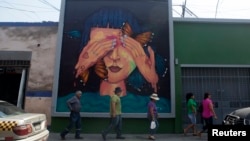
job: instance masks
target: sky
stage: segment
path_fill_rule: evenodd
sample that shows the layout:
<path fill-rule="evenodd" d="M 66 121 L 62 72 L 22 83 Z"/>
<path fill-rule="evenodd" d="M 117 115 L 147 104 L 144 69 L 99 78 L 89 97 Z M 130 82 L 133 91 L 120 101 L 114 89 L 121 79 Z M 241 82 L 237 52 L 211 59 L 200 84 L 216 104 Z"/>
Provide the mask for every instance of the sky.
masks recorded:
<path fill-rule="evenodd" d="M 0 0 L 0 22 L 36 22 L 49 21 L 58 22 L 59 20 L 60 11 L 61 5 L 61 0 Z"/>
<path fill-rule="evenodd" d="M 219 19 L 223 18 L 230 19 L 250 19 L 250 0 L 172 0 L 172 9 L 173 17 L 197 18 L 215 18 Z M 0 22 L 38 22 L 49 21 L 58 22 L 60 13 L 61 4 L 61 0 L 0 0 Z M 182 7 L 185 7 L 183 11 Z"/>
<path fill-rule="evenodd" d="M 198 18 L 207 18 L 228 19 L 250 19 L 250 0 L 172 0 L 172 9 L 173 17 L 183 17 L 181 16 L 182 10 L 181 5 L 185 5 L 185 11 L 184 17 L 189 18 L 189 17 Z"/>

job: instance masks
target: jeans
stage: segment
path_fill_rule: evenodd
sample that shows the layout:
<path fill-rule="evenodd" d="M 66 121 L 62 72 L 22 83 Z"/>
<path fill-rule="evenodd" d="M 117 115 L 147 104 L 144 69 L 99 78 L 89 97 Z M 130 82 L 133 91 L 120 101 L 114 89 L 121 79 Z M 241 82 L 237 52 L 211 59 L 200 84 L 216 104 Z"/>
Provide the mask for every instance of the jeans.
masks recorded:
<path fill-rule="evenodd" d="M 112 117 L 110 120 L 110 125 L 109 123 L 108 127 L 101 133 L 106 136 L 111 130 L 115 129 L 115 131 L 117 135 L 117 137 L 121 137 L 122 123 L 122 119 L 121 115 L 116 115 L 116 117 Z"/>
<path fill-rule="evenodd" d="M 71 112 L 70 115 L 70 122 L 66 128 L 61 132 L 61 136 L 65 137 L 73 127 L 74 125 L 75 127 L 75 131 L 76 129 L 75 133 L 75 137 L 77 137 L 75 138 L 80 137 L 81 127 L 81 119 L 80 112 Z"/>

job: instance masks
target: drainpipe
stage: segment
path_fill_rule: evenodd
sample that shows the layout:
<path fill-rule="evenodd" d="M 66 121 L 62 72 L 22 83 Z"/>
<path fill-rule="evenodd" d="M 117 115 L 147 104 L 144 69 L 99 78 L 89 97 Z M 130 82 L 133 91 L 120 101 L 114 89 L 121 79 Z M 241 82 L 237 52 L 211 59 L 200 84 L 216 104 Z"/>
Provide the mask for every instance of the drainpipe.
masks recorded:
<path fill-rule="evenodd" d="M 23 96 L 23 91 L 25 78 L 26 72 L 25 68 L 24 70 L 23 68 L 22 73 L 21 79 L 20 83 L 18 96 L 17 107 L 22 108 L 22 106 L 23 100 L 22 102 Z"/>

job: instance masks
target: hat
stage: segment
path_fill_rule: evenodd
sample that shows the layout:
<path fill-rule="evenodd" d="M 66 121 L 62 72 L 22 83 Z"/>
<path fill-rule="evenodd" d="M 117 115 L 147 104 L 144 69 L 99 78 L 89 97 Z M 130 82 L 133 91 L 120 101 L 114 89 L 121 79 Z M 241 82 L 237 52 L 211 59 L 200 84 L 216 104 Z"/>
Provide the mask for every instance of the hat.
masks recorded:
<path fill-rule="evenodd" d="M 120 87 L 116 87 L 114 91 L 115 95 L 116 94 L 123 91 L 122 90 Z"/>
<path fill-rule="evenodd" d="M 158 97 L 158 94 L 154 93 L 149 97 L 152 99 L 157 100 L 161 99 Z"/>
<path fill-rule="evenodd" d="M 81 95 L 82 93 L 82 91 L 78 90 L 74 93 L 77 95 Z"/>

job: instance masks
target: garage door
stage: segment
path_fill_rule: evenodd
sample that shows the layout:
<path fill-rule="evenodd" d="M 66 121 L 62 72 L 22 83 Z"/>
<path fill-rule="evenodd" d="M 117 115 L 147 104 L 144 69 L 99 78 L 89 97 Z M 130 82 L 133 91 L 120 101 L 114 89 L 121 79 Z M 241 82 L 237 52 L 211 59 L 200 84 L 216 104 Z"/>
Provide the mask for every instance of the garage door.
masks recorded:
<path fill-rule="evenodd" d="M 183 124 L 188 123 L 188 119 L 186 115 L 186 104 L 185 97 L 186 93 L 191 92 L 195 93 L 196 100 L 198 103 L 202 101 L 205 92 L 210 92 L 212 95 L 212 99 L 214 103 L 216 112 L 219 120 L 214 120 L 214 124 L 221 124 L 223 119 L 226 114 L 236 109 L 243 107 L 250 106 L 250 68 L 241 68 L 227 67 L 223 68 L 213 67 L 181 67 L 183 100 L 182 104 L 183 110 Z M 198 117 L 198 121 L 200 124 L 200 120 Z"/>

